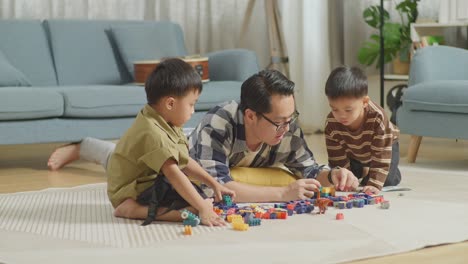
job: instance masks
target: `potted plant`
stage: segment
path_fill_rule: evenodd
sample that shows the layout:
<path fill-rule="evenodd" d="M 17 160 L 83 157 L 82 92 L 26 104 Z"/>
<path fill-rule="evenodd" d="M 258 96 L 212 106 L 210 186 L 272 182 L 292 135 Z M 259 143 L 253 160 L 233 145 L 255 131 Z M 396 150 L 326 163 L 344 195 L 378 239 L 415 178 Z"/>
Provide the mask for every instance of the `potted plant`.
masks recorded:
<path fill-rule="evenodd" d="M 384 21 L 383 27 L 384 49 L 384 64 L 393 61 L 394 65 L 394 72 L 398 74 L 407 74 L 409 68 L 410 50 L 412 42 L 410 34 L 410 24 L 415 22 L 418 16 L 417 3 L 420 0 L 405 0 L 396 5 L 396 9 L 400 17 L 401 22 L 391 22 L 389 13 L 384 9 L 383 13 Z M 380 54 L 380 37 L 378 33 L 370 35 L 370 40 L 365 42 L 358 52 L 358 59 L 360 63 L 369 66 L 377 62 L 375 67 L 379 68 Z M 373 5 L 365 9 L 363 13 L 363 18 L 368 25 L 378 30 L 380 29 L 381 10 L 379 5 Z M 401 63 L 406 64 L 406 69 L 399 69 L 398 67 Z"/>

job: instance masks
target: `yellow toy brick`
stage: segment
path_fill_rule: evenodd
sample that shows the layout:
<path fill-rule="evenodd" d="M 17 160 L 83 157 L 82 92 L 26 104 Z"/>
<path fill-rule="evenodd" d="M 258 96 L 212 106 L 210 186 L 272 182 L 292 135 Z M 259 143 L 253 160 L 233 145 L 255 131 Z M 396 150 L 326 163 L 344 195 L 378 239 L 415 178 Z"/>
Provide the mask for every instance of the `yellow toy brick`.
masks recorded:
<path fill-rule="evenodd" d="M 242 222 L 240 221 L 236 221 L 232 223 L 232 226 L 234 230 L 241 231 L 247 231 L 249 227 L 249 225 L 244 223 L 242 220 Z"/>
<path fill-rule="evenodd" d="M 184 235 L 192 235 L 193 233 L 192 226 L 188 225 L 185 225 L 184 228 Z"/>
<path fill-rule="evenodd" d="M 227 220 L 230 224 L 231 223 L 236 220 L 240 220 L 239 219 L 243 221 L 243 219 L 241 215 L 235 214 L 231 214 L 233 215 L 229 215 L 227 216 Z"/>

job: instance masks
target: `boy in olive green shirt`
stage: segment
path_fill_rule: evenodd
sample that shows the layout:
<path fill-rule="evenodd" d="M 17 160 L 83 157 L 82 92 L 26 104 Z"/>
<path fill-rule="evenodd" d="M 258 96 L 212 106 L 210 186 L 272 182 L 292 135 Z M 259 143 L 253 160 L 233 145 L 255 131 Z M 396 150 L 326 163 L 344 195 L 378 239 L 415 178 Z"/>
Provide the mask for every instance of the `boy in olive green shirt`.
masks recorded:
<path fill-rule="evenodd" d="M 214 190 L 215 198 L 220 200 L 223 194 L 234 196 L 234 192 L 220 184 L 204 170 L 193 159 L 189 157 L 187 140 L 181 128 L 185 122 L 189 120 L 194 111 L 194 106 L 202 89 L 202 85 L 200 77 L 190 65 L 179 59 L 168 59 L 160 63 L 146 81 L 145 87 L 148 103 L 137 116 L 135 121 L 120 140 L 108 164 L 108 196 L 115 209 L 114 216 L 137 219 L 147 219 L 144 224 L 151 223 L 154 219 L 165 221 L 181 221 L 180 213 L 176 209 L 192 205 L 187 209 L 198 212 L 202 224 L 209 225 L 223 225 L 224 221 L 213 212 L 212 199 L 205 199 L 202 191 L 190 181 L 186 175 L 206 184 Z"/>

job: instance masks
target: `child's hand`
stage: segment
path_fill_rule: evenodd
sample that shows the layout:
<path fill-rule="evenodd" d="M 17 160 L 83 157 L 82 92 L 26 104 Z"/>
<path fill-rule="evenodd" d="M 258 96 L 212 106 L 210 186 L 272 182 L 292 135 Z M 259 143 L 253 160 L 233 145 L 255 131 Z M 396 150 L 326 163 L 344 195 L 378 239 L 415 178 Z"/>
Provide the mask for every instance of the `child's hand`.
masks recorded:
<path fill-rule="evenodd" d="M 362 191 L 362 192 L 367 193 L 369 192 L 374 194 L 378 194 L 380 191 L 380 190 L 373 186 L 368 185 L 364 187 Z"/>
<path fill-rule="evenodd" d="M 341 168 L 337 169 L 332 169 L 331 172 L 332 183 L 333 183 L 337 191 L 354 191 L 359 186 L 359 182 L 356 176 L 349 170 L 345 168 Z"/>
<path fill-rule="evenodd" d="M 213 211 L 213 199 L 211 198 L 207 198 L 209 199 L 205 199 L 205 205 L 199 211 L 199 216 L 202 224 L 208 226 L 222 226 L 226 225 L 226 222 L 219 216 Z"/>
<path fill-rule="evenodd" d="M 222 201 L 223 198 L 221 197 L 224 195 L 229 195 L 231 196 L 231 200 L 234 201 L 235 196 L 235 192 L 232 190 L 228 188 L 223 185 L 219 184 L 218 184 L 212 189 L 214 190 L 215 200 L 217 202 Z"/>

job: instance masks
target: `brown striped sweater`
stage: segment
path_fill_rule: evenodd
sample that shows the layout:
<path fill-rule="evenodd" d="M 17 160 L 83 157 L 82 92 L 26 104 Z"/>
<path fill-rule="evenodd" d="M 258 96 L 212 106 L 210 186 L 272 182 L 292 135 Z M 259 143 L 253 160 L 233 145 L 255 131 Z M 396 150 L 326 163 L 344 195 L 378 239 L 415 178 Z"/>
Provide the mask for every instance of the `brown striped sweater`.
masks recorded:
<path fill-rule="evenodd" d="M 325 132 L 326 144 L 328 153 L 329 165 L 332 167 L 338 166 L 350 169 L 350 159 L 356 160 L 369 167 L 369 178 L 368 185 L 372 185 L 380 190 L 383 186 L 388 174 L 391 161 L 392 151 L 392 143 L 398 140 L 399 130 L 396 126 L 392 124 L 382 108 L 370 100 L 365 110 L 364 116 L 364 121 L 360 129 L 356 131 L 351 131 L 345 126 L 338 122 L 333 116 L 331 112 L 327 117 Z"/>

